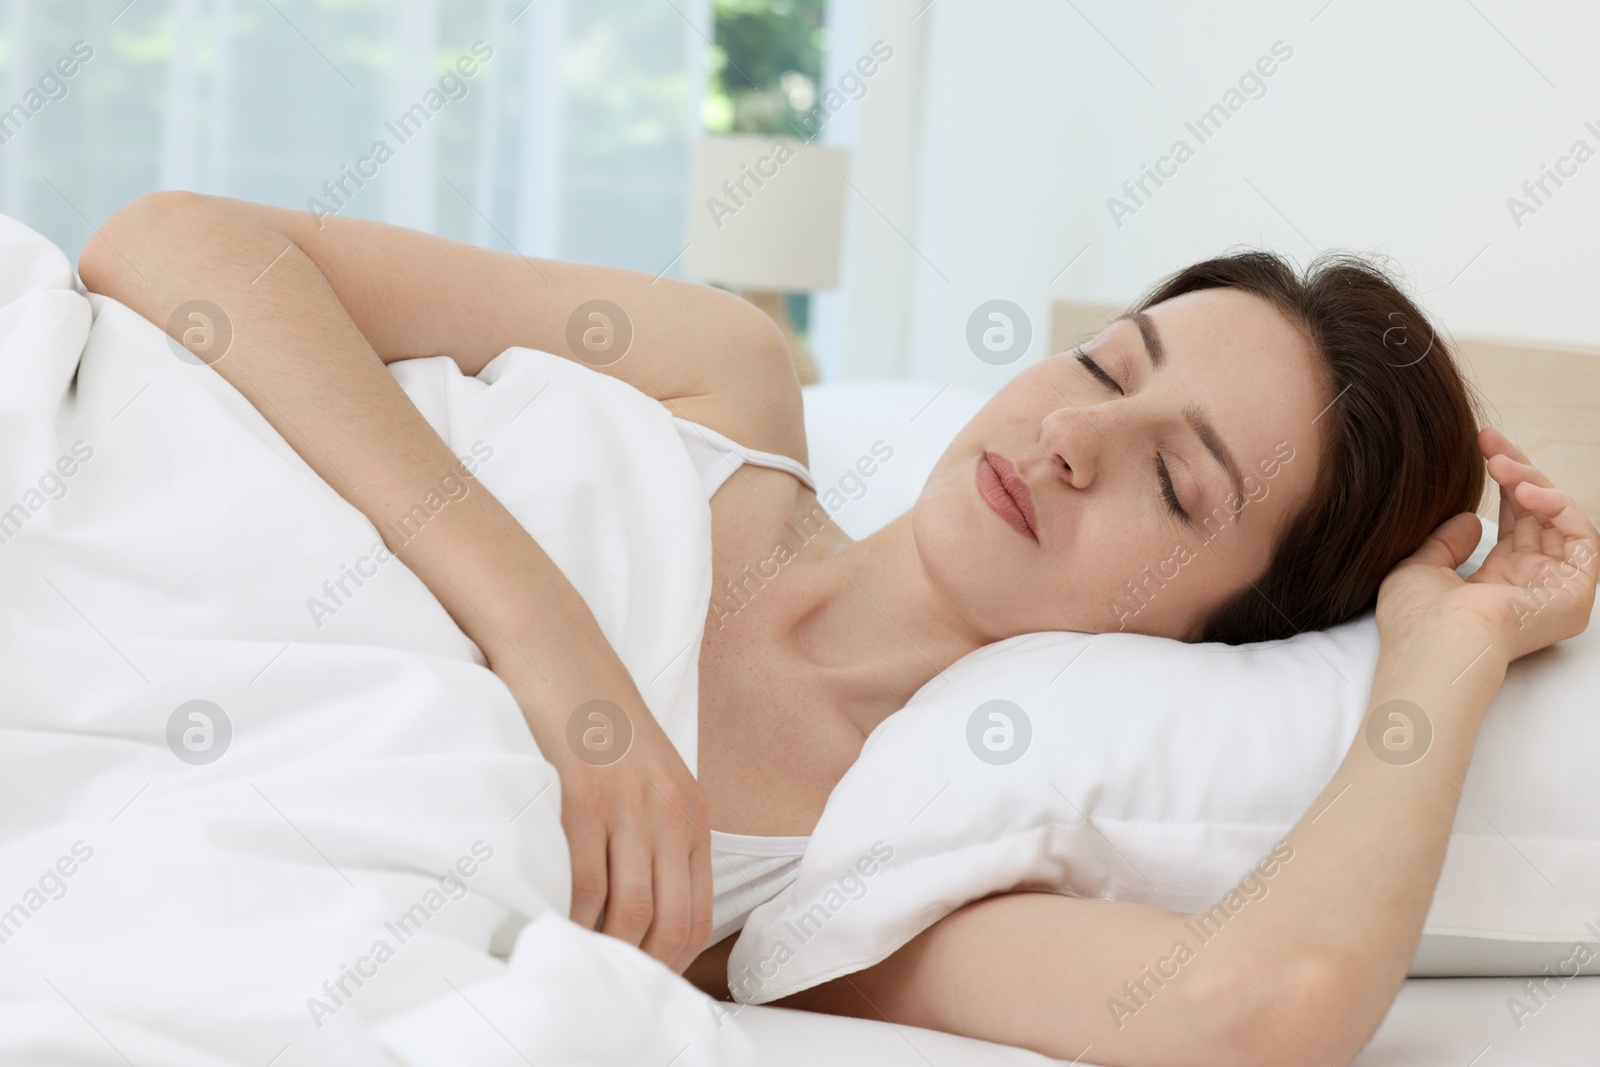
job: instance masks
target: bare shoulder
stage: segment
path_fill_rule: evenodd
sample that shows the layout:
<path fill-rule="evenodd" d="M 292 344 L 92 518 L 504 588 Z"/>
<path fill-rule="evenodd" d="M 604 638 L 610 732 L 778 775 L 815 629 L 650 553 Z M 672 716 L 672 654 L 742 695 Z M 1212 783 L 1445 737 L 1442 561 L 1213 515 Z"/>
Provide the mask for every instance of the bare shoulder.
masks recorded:
<path fill-rule="evenodd" d="M 708 427 L 747 447 L 790 457 L 809 466 L 801 388 L 783 334 L 763 311 L 744 301 L 701 302 L 706 313 L 727 320 L 705 331 L 729 349 L 711 364 L 717 372 L 698 392 L 659 401 L 673 414 Z"/>

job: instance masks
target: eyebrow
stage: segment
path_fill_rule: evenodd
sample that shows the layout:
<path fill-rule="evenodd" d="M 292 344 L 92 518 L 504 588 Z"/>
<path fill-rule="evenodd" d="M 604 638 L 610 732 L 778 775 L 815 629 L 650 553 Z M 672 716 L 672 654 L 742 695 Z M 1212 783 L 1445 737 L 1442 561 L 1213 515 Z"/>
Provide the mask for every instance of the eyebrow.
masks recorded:
<path fill-rule="evenodd" d="M 1234 510 L 1234 515 L 1239 517 L 1246 496 L 1241 469 L 1228 448 L 1224 445 L 1204 410 L 1191 402 L 1183 411 L 1186 421 L 1205 447 L 1231 478 L 1240 503 Z M 1144 311 L 1136 311 L 1120 316 L 1117 321 L 1128 318 L 1137 326 L 1153 372 L 1158 370 L 1164 365 L 1166 358 L 1165 350 L 1153 320 Z"/>

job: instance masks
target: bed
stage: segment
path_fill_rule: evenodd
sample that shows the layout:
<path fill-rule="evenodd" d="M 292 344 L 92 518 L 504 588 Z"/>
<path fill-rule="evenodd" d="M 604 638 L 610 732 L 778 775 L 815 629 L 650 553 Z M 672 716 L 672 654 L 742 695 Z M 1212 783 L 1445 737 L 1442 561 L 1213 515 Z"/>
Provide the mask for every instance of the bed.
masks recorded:
<path fill-rule="evenodd" d="M 902 1064 L 951 1066 L 1050 1062 L 1023 1050 L 906 1027 L 757 1006 L 718 1006 L 633 949 L 564 921 L 566 882 L 551 777 L 509 696 L 415 575 L 371 561 L 376 530 L 315 476 L 249 404 L 120 304 L 84 299 L 61 252 L 12 220 L 0 219 L 0 360 L 10 377 L 0 427 L 0 472 L 9 525 L 0 524 L 0 672 L 12 683 L 0 715 L 0 921 L 0 1058 L 8 1062 L 288 1064 Z M 699 475 L 672 447 L 618 457 L 616 438 L 676 434 L 660 408 L 621 384 L 557 357 L 515 349 L 477 379 L 463 379 L 446 358 L 396 364 L 396 379 L 555 559 L 562 561 L 675 741 L 692 749 L 693 678 L 681 668 L 682 634 L 700 634 L 705 608 L 690 594 L 710 580 L 681 565 L 710 523 L 695 495 Z M 1515 1019 L 1507 1004 L 1528 997 L 1522 978 L 1412 979 L 1360 1064 L 1591 1064 L 1600 1035 L 1600 977 L 1569 980 Z M 952 432 L 985 398 L 930 382 L 811 386 L 805 411 L 818 489 L 837 491 L 839 525 L 858 536 L 901 511 Z M 1577 360 L 1552 372 L 1566 400 L 1590 398 L 1570 419 L 1528 450 L 1566 450 L 1580 474 L 1593 448 L 1593 368 Z M 546 465 L 494 463 L 493 453 L 560 447 L 599 459 L 585 482 L 534 484 Z M 897 460 L 867 475 L 855 463 L 892 416 Z M 612 516 L 576 533 L 559 522 L 569 505 Z M 650 523 L 629 522 L 629 494 L 662 503 Z M 374 937 L 391 937 L 404 951 L 367 953 Z M 667 579 L 640 608 L 645 576 Z M 551 388 L 539 419 L 517 418 Z M 1511 362 L 1504 394 L 1527 377 Z M 380 692 L 387 715 L 365 714 Z"/>

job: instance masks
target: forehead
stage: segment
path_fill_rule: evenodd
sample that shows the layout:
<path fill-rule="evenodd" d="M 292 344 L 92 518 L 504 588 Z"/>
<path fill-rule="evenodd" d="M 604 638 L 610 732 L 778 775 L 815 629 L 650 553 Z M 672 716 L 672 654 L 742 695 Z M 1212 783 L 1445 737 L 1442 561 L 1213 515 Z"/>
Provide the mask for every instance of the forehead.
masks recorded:
<path fill-rule="evenodd" d="M 1313 352 L 1302 331 L 1265 298 L 1245 291 L 1228 288 L 1216 288 L 1187 293 L 1147 308 L 1146 313 L 1155 323 L 1169 350 L 1177 345 L 1216 372 L 1246 360 L 1251 361 L 1251 369 L 1262 370 L 1256 363 L 1291 364 L 1298 374 L 1308 370 Z M 1117 327 L 1135 327 L 1131 320 L 1117 323 Z"/>
<path fill-rule="evenodd" d="M 1319 359 L 1303 332 L 1266 299 L 1237 289 L 1210 289 L 1181 295 L 1151 307 L 1145 312 L 1165 358 L 1152 381 L 1165 380 L 1208 411 L 1220 434 L 1235 441 L 1234 450 L 1259 451 L 1285 439 L 1297 449 L 1311 447 L 1318 428 L 1313 423 L 1326 404 Z M 1137 323 L 1124 318 L 1110 328 L 1140 361 L 1146 346 Z M 1250 464 L 1255 457 L 1239 454 L 1240 464 Z"/>
<path fill-rule="evenodd" d="M 1268 536 L 1310 491 L 1321 456 L 1319 419 L 1328 404 L 1319 357 L 1299 328 L 1266 299 L 1239 290 L 1217 289 L 1190 293 L 1148 308 L 1148 325 L 1162 351 L 1161 366 L 1151 375 L 1145 354 L 1146 340 L 1136 322 L 1127 318 L 1114 323 L 1100 339 L 1112 340 L 1148 381 L 1176 404 L 1201 410 L 1244 475 L 1247 495 L 1264 494 L 1249 506 L 1242 537 L 1227 538 L 1222 557 L 1252 558 L 1261 539 Z M 1293 462 L 1277 463 L 1290 454 Z"/>

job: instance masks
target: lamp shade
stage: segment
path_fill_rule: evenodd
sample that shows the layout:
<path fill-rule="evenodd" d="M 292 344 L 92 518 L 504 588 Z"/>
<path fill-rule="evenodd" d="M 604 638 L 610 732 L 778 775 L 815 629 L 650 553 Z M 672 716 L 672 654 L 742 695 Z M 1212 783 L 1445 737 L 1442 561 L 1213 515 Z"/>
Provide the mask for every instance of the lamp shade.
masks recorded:
<path fill-rule="evenodd" d="M 693 277 L 741 289 L 793 292 L 830 288 L 837 284 L 848 151 L 790 138 L 756 135 L 704 137 L 696 143 L 690 189 L 686 272 Z"/>

